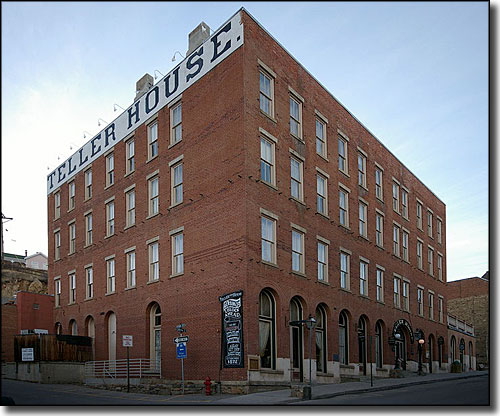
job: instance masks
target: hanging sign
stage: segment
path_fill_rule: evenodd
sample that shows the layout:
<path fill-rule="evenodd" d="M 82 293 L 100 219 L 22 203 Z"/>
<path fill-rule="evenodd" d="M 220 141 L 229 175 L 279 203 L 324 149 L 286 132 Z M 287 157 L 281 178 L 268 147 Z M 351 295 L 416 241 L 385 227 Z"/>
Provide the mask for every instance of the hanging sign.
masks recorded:
<path fill-rule="evenodd" d="M 244 368 L 243 357 L 244 359 L 243 343 L 242 297 L 243 291 L 238 291 L 218 297 L 221 303 L 222 313 L 222 368 Z"/>

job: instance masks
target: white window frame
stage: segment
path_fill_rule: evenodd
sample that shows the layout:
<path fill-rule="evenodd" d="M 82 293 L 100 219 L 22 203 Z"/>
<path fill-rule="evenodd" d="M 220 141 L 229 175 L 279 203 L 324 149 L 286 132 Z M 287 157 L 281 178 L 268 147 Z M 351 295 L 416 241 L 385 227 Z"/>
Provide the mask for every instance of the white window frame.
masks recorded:
<path fill-rule="evenodd" d="M 305 201 L 304 200 L 303 183 L 303 169 L 304 161 L 295 156 L 291 154 L 290 159 L 290 181 L 291 179 L 290 187 L 290 191 L 291 197 L 301 202 Z M 293 170 L 293 166 L 294 162 L 298 165 L 298 178 L 294 176 Z M 298 195 L 294 195 L 294 190 L 295 188 Z M 296 186 L 294 188 L 294 183 Z"/>
<path fill-rule="evenodd" d="M 107 258 L 106 261 L 106 276 L 107 290 L 107 294 L 110 294 L 115 293 L 116 289 L 116 271 L 115 267 L 116 265 L 114 256 L 111 258 Z"/>
<path fill-rule="evenodd" d="M 60 229 L 56 229 L 55 231 L 54 229 L 54 260 L 56 261 L 60 259 L 61 257 L 61 236 Z"/>
<path fill-rule="evenodd" d="M 86 289 L 85 296 L 86 294 L 86 299 L 92 299 L 94 296 L 94 287 L 93 272 L 93 268 L 91 265 L 85 267 L 86 285 Z"/>
<path fill-rule="evenodd" d="M 75 253 L 76 251 L 76 222 L 73 220 L 72 222 L 68 224 L 69 238 L 69 250 L 68 254 L 70 255 Z"/>
<path fill-rule="evenodd" d="M 318 250 L 317 248 L 318 262 L 317 266 L 318 268 L 318 273 L 317 275 L 318 281 L 324 282 L 328 282 L 328 263 L 329 241 L 318 236 L 317 237 L 317 244 Z"/>
<path fill-rule="evenodd" d="M 171 186 L 171 207 L 175 206 L 183 202 L 183 171 L 184 173 L 183 161 L 182 160 L 175 163 L 170 166 Z M 178 177 L 176 177 L 176 173 L 180 171 L 180 182 L 177 182 Z"/>
<path fill-rule="evenodd" d="M 410 282 L 404 279 L 402 281 L 402 304 L 401 306 L 403 311 L 405 311 L 409 312 L 410 310 Z"/>
<path fill-rule="evenodd" d="M 440 217 L 436 217 L 437 223 L 436 229 L 437 235 L 437 240 L 439 244 L 442 244 L 442 225 L 443 223 L 441 218 Z"/>
<path fill-rule="evenodd" d="M 268 68 L 263 68 L 261 62 L 259 70 L 259 107 L 261 112 L 272 119 L 274 119 L 274 92 L 275 74 L 271 72 Z M 261 78 L 263 77 L 269 80 L 269 87 L 270 91 L 268 96 L 267 92 L 262 90 L 262 85 Z M 269 101 L 269 112 L 265 111 L 263 108 L 263 99 Z"/>
<path fill-rule="evenodd" d="M 365 201 L 359 200 L 358 208 L 359 226 L 359 235 L 365 238 L 368 238 L 368 205 Z"/>
<path fill-rule="evenodd" d="M 137 283 L 136 278 L 137 280 L 136 267 L 136 254 L 135 247 L 132 248 L 127 250 L 126 249 L 125 255 L 126 253 L 127 275 L 127 288 L 135 288 Z"/>
<path fill-rule="evenodd" d="M 402 251 L 402 258 L 405 262 L 409 262 L 409 231 L 403 228 L 402 231 L 401 245 Z"/>
<path fill-rule="evenodd" d="M 159 214 L 159 175 L 155 173 L 152 177 L 148 178 L 148 218 Z"/>
<path fill-rule="evenodd" d="M 114 184 L 114 178 L 115 180 L 114 173 L 114 153 L 112 152 L 106 155 L 106 187 L 108 187 Z"/>
<path fill-rule="evenodd" d="M 305 274 L 305 233 L 302 229 L 292 226 L 291 243 L 291 249 L 292 259 L 291 268 L 293 273 Z M 296 259 L 298 256 L 298 269 L 294 267 L 294 255 Z M 296 237 L 298 237 L 298 247 L 296 241 Z"/>
<path fill-rule="evenodd" d="M 322 157 L 326 159 L 327 157 L 327 124 L 322 117 L 317 116 L 315 119 L 315 124 L 316 146 L 316 153 Z"/>
<path fill-rule="evenodd" d="M 377 164 L 376 163 L 375 172 L 375 195 L 379 200 L 383 201 L 383 169 Z"/>
<path fill-rule="evenodd" d="M 427 211 L 427 226 L 428 236 L 431 238 L 433 238 L 433 213 L 429 208 Z"/>
<path fill-rule="evenodd" d="M 424 301 L 423 297 L 424 293 L 424 288 L 420 287 L 417 287 L 417 312 L 419 316 L 424 316 Z"/>
<path fill-rule="evenodd" d="M 367 187 L 366 175 L 367 161 L 367 157 L 358 147 L 358 159 L 357 157 L 358 165 L 358 185 L 366 189 Z"/>
<path fill-rule="evenodd" d="M 89 246 L 93 244 L 93 216 L 92 212 L 90 212 L 85 214 L 85 246 Z"/>
<path fill-rule="evenodd" d="M 383 303 L 384 301 L 384 279 L 385 269 L 378 265 L 376 267 L 376 300 L 379 302 Z"/>
<path fill-rule="evenodd" d="M 434 250 L 432 247 L 428 246 L 428 272 L 430 276 L 434 276 Z"/>
<path fill-rule="evenodd" d="M 106 237 L 109 237 L 115 234 L 115 207 L 114 200 L 111 200 L 105 204 L 106 208 Z"/>
<path fill-rule="evenodd" d="M 339 258 L 340 264 L 339 271 L 340 269 L 340 286 L 341 288 L 346 290 L 350 290 L 350 263 L 351 253 L 346 250 L 340 250 L 340 254 Z M 347 269 L 343 269 L 343 258 L 345 259 L 345 263 L 344 265 Z"/>
<path fill-rule="evenodd" d="M 170 108 L 170 147 L 182 141 L 182 102 L 180 101 L 173 104 Z M 174 118 L 177 111 L 180 111 L 180 120 L 174 122 Z"/>
<path fill-rule="evenodd" d="M 338 159 L 338 169 L 343 173 L 348 176 L 348 143 L 349 139 L 345 136 L 339 132 L 338 133 L 337 145 Z M 342 148 L 344 155 L 341 154 L 340 149 Z M 341 166 L 344 165 L 344 167 Z"/>
<path fill-rule="evenodd" d="M 91 199 L 92 197 L 92 170 L 93 169 L 89 168 L 84 171 L 85 190 L 85 200 Z"/>
<path fill-rule="evenodd" d="M 61 306 L 61 281 L 60 276 L 55 278 L 54 279 L 54 304 L 56 308 Z"/>
<path fill-rule="evenodd" d="M 129 174 L 135 171 L 135 139 L 133 136 L 132 138 L 127 141 L 126 141 L 125 145 L 126 149 L 126 174 Z"/>
<path fill-rule="evenodd" d="M 438 276 L 438 280 L 443 281 L 443 256 L 442 254 L 438 252 L 437 255 L 437 262 Z"/>
<path fill-rule="evenodd" d="M 376 211 L 376 245 L 379 247 L 383 248 L 384 246 L 384 216 L 382 212 Z"/>
<path fill-rule="evenodd" d="M 152 122 L 148 124 L 147 129 L 148 153 L 148 161 L 149 161 L 157 157 L 159 153 L 159 139 L 158 141 L 159 133 L 159 125 L 157 119 Z"/>
<path fill-rule="evenodd" d="M 434 321 L 434 294 L 432 291 L 428 291 L 428 319 Z"/>
<path fill-rule="evenodd" d="M 73 271 L 68 273 L 68 279 L 69 285 L 68 283 L 69 295 L 69 305 L 76 303 L 76 273 L 77 272 Z"/>
<path fill-rule="evenodd" d="M 423 204 L 421 201 L 417 200 L 416 205 L 416 209 L 417 227 L 418 229 L 423 231 Z"/>
<path fill-rule="evenodd" d="M 393 223 L 393 255 L 400 258 L 401 256 L 401 243 L 400 239 L 401 231 L 401 226 L 395 223 Z"/>
<path fill-rule="evenodd" d="M 349 218 L 349 198 L 350 190 L 341 184 L 339 182 L 339 224 L 344 227 L 348 229 L 350 229 Z M 341 199 L 340 195 L 341 193 L 344 195 L 345 207 L 342 207 L 341 203 Z M 341 219 L 344 218 L 344 220 Z"/>
<path fill-rule="evenodd" d="M 392 190 L 392 194 L 393 210 L 399 214 L 400 212 L 400 184 L 393 177 Z"/>
<path fill-rule="evenodd" d="M 406 188 L 402 187 L 401 188 L 401 213 L 402 217 L 408 220 L 409 219 L 408 214 L 409 208 L 408 203 L 409 205 L 409 192 Z"/>
<path fill-rule="evenodd" d="M 136 224 L 136 201 L 135 184 L 132 187 L 125 190 L 126 210 L 126 227 L 130 227 Z"/>
<path fill-rule="evenodd" d="M 360 259 L 360 295 L 368 297 L 369 293 L 368 292 L 368 269 L 369 263 L 365 260 L 364 259 Z"/>
<path fill-rule="evenodd" d="M 171 248 L 172 256 L 171 260 L 172 266 L 172 276 L 175 276 L 184 274 L 184 234 L 183 230 L 179 231 L 173 230 L 175 231 L 171 231 Z M 175 244 L 180 241 L 181 251 L 178 250 L 179 245 Z"/>
<path fill-rule="evenodd" d="M 160 266 L 159 259 L 159 244 L 158 239 L 149 243 L 148 244 L 148 266 L 149 264 L 148 271 L 149 269 L 148 277 L 148 281 L 151 282 L 158 281 L 160 277 L 160 273 L 159 266 Z"/>
<path fill-rule="evenodd" d="M 423 241 L 417 238 L 416 250 L 417 252 L 417 265 L 418 269 L 423 271 Z"/>
<path fill-rule="evenodd" d="M 76 205 L 75 199 L 76 197 L 76 185 L 74 180 L 73 180 L 68 183 L 68 211 L 70 211 L 74 209 Z"/>
<path fill-rule="evenodd" d="M 294 137 L 302 141 L 302 101 L 292 92 L 289 97 L 290 109 L 290 116 L 289 120 L 290 128 L 290 134 Z M 292 101 L 297 105 L 298 109 L 298 115 L 296 119 L 292 112 Z M 297 135 L 292 130 L 292 125 L 297 124 Z"/>
<path fill-rule="evenodd" d="M 60 218 L 61 214 L 61 193 L 62 192 L 58 191 L 54 193 L 54 219 L 56 219 Z"/>
<path fill-rule="evenodd" d="M 393 302 L 395 307 L 397 308 L 401 308 L 401 285 L 402 279 L 398 276 L 394 275 L 393 280 Z"/>
<path fill-rule="evenodd" d="M 266 135 L 260 135 L 260 181 L 271 186 L 276 187 L 276 164 L 275 145 L 275 141 L 270 138 Z M 269 174 L 270 176 L 269 181 L 263 177 L 263 163 L 265 166 L 269 166 Z M 268 160 L 263 149 L 267 149 L 266 145 L 270 147 L 270 160 Z"/>
<path fill-rule="evenodd" d="M 316 202 L 317 212 L 327 217 L 328 217 L 328 175 L 324 172 L 319 172 L 317 167 L 316 184 Z M 320 191 L 320 183 L 324 184 L 323 185 L 323 195 Z M 320 201 L 322 201 L 323 209 L 320 210 Z"/>
<path fill-rule="evenodd" d="M 261 212 L 261 256 L 262 261 L 268 263 L 277 264 L 276 240 L 277 224 L 277 218 Z M 270 247 L 270 253 L 271 257 L 270 259 L 264 258 L 264 250 L 262 250 L 264 243 L 268 244 Z M 271 225 L 271 231 L 272 235 L 264 237 L 262 232 L 263 230 L 264 224 Z M 270 221 L 267 223 L 264 221 Z"/>

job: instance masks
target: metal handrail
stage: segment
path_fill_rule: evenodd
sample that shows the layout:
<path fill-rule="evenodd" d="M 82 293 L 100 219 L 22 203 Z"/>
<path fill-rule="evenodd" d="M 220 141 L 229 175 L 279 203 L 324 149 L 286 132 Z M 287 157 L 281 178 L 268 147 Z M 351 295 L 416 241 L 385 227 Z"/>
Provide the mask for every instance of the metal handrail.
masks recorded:
<path fill-rule="evenodd" d="M 85 363 L 85 376 L 95 378 L 127 378 L 127 359 L 121 359 L 119 360 L 113 360 L 91 361 Z M 129 376 L 133 378 L 154 377 L 161 377 L 161 366 L 160 361 L 142 358 L 129 359 Z"/>

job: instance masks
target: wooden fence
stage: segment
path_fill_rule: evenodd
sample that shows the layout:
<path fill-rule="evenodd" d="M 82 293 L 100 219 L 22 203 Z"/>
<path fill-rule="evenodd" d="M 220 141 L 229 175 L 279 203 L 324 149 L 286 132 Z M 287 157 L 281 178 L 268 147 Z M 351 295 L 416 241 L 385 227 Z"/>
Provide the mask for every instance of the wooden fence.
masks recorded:
<path fill-rule="evenodd" d="M 61 335 L 36 334 L 18 335 L 14 337 L 14 360 L 17 362 L 22 362 L 22 348 L 33 348 L 34 356 L 34 361 L 49 361 L 84 362 L 93 360 L 92 338 L 83 336 Z"/>

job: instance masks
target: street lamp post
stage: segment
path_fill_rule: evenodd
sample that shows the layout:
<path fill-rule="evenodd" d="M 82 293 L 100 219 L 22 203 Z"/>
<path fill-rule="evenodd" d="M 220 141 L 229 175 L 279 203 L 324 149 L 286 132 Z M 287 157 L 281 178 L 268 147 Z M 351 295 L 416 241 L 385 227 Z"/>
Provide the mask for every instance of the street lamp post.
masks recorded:
<path fill-rule="evenodd" d="M 399 361 L 399 349 L 398 344 L 396 341 L 394 345 L 395 347 L 395 369 L 400 369 Z M 396 340 L 400 340 L 401 338 L 401 334 L 395 332 L 394 337 Z"/>
<path fill-rule="evenodd" d="M 422 367 L 422 352 L 423 348 L 422 348 L 425 341 L 422 337 L 418 341 L 418 352 L 419 356 L 418 371 L 418 375 L 424 375 L 424 373 Z"/>

